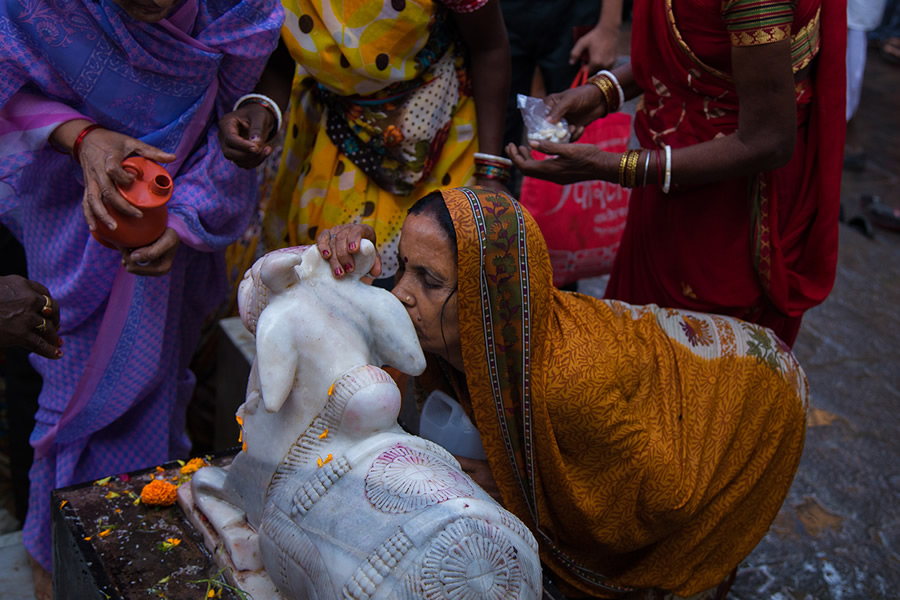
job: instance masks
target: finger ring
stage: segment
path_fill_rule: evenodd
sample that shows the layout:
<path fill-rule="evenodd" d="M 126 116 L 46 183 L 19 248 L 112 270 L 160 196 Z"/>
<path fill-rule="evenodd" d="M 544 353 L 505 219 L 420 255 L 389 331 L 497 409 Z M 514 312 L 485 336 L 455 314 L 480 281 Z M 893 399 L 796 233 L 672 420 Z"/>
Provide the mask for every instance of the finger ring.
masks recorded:
<path fill-rule="evenodd" d="M 47 320 L 42 317 L 41 320 L 41 324 L 36 327 L 35 331 L 41 334 L 45 333 L 47 329 Z"/>
<path fill-rule="evenodd" d="M 139 266 L 148 266 L 150 263 L 150 261 L 135 261 L 135 264 Z"/>
<path fill-rule="evenodd" d="M 330 237 L 330 239 L 335 239 L 336 237 L 336 235 L 332 234 Z"/>
<path fill-rule="evenodd" d="M 45 299 L 45 303 L 41 310 L 44 315 L 49 315 L 52 311 L 52 301 L 50 297 L 46 295 L 41 295 Z"/>

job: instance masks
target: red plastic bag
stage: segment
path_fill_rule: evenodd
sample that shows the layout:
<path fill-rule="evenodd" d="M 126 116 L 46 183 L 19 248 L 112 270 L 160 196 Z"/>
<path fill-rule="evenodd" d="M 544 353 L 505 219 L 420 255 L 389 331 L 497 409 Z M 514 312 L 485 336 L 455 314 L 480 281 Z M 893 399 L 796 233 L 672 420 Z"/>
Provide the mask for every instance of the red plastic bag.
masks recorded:
<path fill-rule="evenodd" d="M 613 183 L 596 180 L 564 185 L 524 176 L 520 194 L 520 201 L 536 220 L 547 244 L 553 269 L 553 285 L 561 286 L 583 278 L 599 276 L 610 272 L 623 233 L 631 190 Z M 631 133 L 631 117 L 623 113 L 615 113 L 589 125 L 577 143 L 592 143 L 604 151 L 625 152 Z M 533 152 L 535 157 L 542 160 L 546 157 L 538 152 Z"/>

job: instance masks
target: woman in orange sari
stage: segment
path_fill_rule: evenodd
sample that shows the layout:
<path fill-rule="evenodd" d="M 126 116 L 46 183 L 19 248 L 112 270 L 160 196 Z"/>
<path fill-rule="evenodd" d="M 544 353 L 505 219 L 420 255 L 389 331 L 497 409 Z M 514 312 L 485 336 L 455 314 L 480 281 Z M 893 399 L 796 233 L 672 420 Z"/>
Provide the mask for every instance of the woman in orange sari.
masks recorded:
<path fill-rule="evenodd" d="M 837 258 L 837 230 L 844 130 L 846 11 L 844 3 L 815 0 L 637 0 L 634 5 L 631 64 L 595 76 L 588 85 L 551 97 L 551 120 L 565 116 L 570 123 L 585 124 L 614 110 L 625 100 L 643 94 L 634 127 L 642 149 L 621 155 L 601 152 L 588 145 L 541 143 L 535 149 L 560 158 L 541 162 L 530 159 L 528 148 L 508 146 L 507 153 L 525 174 L 562 182 L 602 178 L 635 188 L 624 234 L 606 296 L 637 304 L 652 303 L 738 317 L 770 327 L 790 346 L 795 340 L 804 311 L 823 301 L 833 285 Z"/>
<path fill-rule="evenodd" d="M 417 386 L 425 393 L 438 387 L 455 394 L 479 430 L 488 461 L 459 458 L 468 473 L 530 527 L 539 543 L 542 559 L 559 587 L 571 597 L 676 598 L 700 594 L 703 599 L 724 598 L 734 570 L 766 533 L 790 486 L 804 445 L 807 380 L 791 352 L 767 329 L 731 318 L 593 298 L 554 289 L 548 252 L 534 219 L 510 196 L 482 188 L 462 188 L 429 194 L 411 209 L 402 228 L 398 258 L 401 266 L 393 293 L 406 305 L 429 363 Z M 323 230 L 317 241 L 322 255 L 339 265 L 351 259 L 361 237 L 374 238 L 373 230 L 361 224 Z"/>

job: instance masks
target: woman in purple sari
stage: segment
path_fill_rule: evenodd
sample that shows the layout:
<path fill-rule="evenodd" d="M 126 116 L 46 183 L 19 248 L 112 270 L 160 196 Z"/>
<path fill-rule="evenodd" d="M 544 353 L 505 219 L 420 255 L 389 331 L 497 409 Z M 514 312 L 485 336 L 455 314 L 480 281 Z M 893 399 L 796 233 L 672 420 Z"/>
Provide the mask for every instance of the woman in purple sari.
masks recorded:
<path fill-rule="evenodd" d="M 222 250 L 243 232 L 257 204 L 255 175 L 226 161 L 218 149 L 216 122 L 244 94 L 252 90 L 278 37 L 283 14 L 278 0 L 5 0 L 0 11 L 0 217 L 18 236 L 26 248 L 30 276 L 46 284 L 60 308 L 59 336 L 66 341 L 57 359 L 31 358 L 45 380 L 31 440 L 36 456 L 31 472 L 31 498 L 23 536 L 30 555 L 45 569 L 50 569 L 49 491 L 55 488 L 159 463 L 189 453 L 183 421 L 194 383 L 188 365 L 204 319 L 223 298 L 225 290 Z M 101 246 L 89 235 L 98 220 L 108 222 L 107 204 L 131 212 L 113 185 L 130 181 L 120 162 L 131 153 L 162 162 L 175 181 L 166 232 L 149 246 L 118 251 Z"/>

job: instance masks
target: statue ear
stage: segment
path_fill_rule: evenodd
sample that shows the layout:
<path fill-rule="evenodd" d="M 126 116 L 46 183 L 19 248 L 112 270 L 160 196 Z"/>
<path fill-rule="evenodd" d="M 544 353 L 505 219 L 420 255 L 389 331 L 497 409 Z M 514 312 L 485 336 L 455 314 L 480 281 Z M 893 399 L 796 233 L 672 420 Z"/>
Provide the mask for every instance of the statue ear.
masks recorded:
<path fill-rule="evenodd" d="M 263 263 L 260 269 L 260 278 L 265 286 L 275 293 L 281 292 L 299 281 L 299 277 L 293 268 L 302 263 L 301 253 L 293 251 L 278 251 L 267 254 L 263 259 Z"/>
<path fill-rule="evenodd" d="M 369 318 L 377 356 L 383 365 L 388 365 L 410 375 L 419 375 L 425 370 L 426 362 L 413 325 L 408 313 L 399 300 L 384 290 L 377 291 L 385 294 L 385 302 L 371 304 L 379 309 L 370 313 Z"/>
<path fill-rule="evenodd" d="M 274 315 L 271 308 L 261 315 L 257 327 L 256 343 L 258 376 L 264 405 L 267 412 L 277 412 L 286 400 L 293 386 L 297 368 L 295 325 L 289 323 L 291 317 L 286 313 L 278 310 Z"/>
<path fill-rule="evenodd" d="M 361 239 L 359 252 L 355 256 L 355 267 L 353 273 L 359 278 L 367 275 L 374 265 L 375 262 L 376 252 L 374 245 L 367 239 Z"/>

